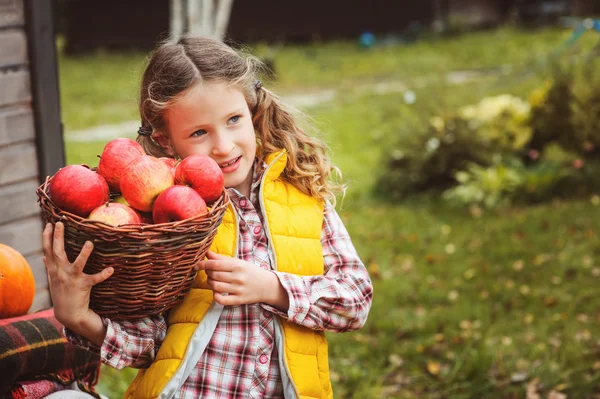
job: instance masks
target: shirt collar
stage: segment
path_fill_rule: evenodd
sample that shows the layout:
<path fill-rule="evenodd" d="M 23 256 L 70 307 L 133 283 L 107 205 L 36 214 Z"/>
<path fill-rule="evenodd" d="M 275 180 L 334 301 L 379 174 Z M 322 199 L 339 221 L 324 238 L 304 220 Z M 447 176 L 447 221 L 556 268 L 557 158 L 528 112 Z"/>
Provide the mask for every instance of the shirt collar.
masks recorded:
<path fill-rule="evenodd" d="M 256 157 L 253 164 L 253 174 L 249 199 L 256 207 L 257 203 L 260 189 L 260 185 L 262 178 L 267 166 L 263 160 Z M 246 197 L 234 188 L 229 188 L 228 191 L 230 198 L 236 206 L 236 208 L 240 208 L 240 201 Z"/>

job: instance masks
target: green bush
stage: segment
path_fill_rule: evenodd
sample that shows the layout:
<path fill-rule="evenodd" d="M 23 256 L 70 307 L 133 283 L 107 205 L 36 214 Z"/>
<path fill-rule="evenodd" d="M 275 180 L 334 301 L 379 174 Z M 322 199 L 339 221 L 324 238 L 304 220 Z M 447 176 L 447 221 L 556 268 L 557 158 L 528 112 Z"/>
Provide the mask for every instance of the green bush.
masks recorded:
<path fill-rule="evenodd" d="M 585 158 L 597 158 L 600 153 L 600 59 L 586 58 L 581 63 L 565 66 L 555 64 L 552 68 L 552 79 L 539 89 L 532 93 L 529 100 L 532 106 L 530 122 L 534 133 L 529 148 L 541 150 L 550 143 L 557 142 L 564 150 L 576 152 Z"/>
<path fill-rule="evenodd" d="M 395 196 L 401 196 L 433 189 L 448 187 L 454 184 L 454 173 L 465 168 L 469 163 L 482 164 L 487 164 L 491 162 L 493 153 L 489 151 L 490 145 L 483 140 L 473 140 L 474 130 L 467 121 L 456 115 L 443 121 L 444 127 L 440 129 L 437 118 L 432 119 L 423 133 L 417 133 L 412 136 L 405 135 L 402 144 L 390 150 L 388 162 L 388 172 L 377 186 L 382 190 Z"/>
<path fill-rule="evenodd" d="M 466 171 L 460 171 L 456 173 L 455 178 L 459 184 L 444 192 L 443 198 L 452 203 L 461 205 L 466 204 L 475 204 L 482 205 L 488 208 L 492 208 L 502 204 L 508 204 L 515 191 L 522 185 L 522 177 L 519 172 L 514 168 L 501 164 L 485 167 L 474 164 L 470 164 Z"/>
<path fill-rule="evenodd" d="M 486 98 L 477 104 L 463 107 L 445 116 L 433 116 L 412 135 L 402 134 L 402 141 L 391 147 L 387 154 L 387 169 L 377 186 L 387 195 L 399 197 L 429 190 L 440 190 L 452 187 L 457 183 L 456 174 L 464 171 L 472 165 L 484 167 L 500 163 L 502 159 L 524 151 L 525 146 L 531 138 L 532 132 L 528 124 L 529 104 L 518 98 L 507 95 Z"/>
<path fill-rule="evenodd" d="M 551 68 L 551 79 L 530 94 L 528 101 L 507 94 L 485 97 L 476 104 L 464 106 L 455 111 L 435 114 L 411 136 L 402 133 L 402 140 L 391 146 L 387 153 L 387 167 L 377 186 L 384 195 L 395 198 L 426 191 L 441 192 L 446 200 L 453 204 L 467 205 L 478 204 L 489 208 L 518 202 L 535 203 L 555 197 L 579 196 L 599 192 L 600 180 L 595 172 L 600 163 L 600 60 L 588 58 L 583 61 L 567 65 L 554 64 Z"/>

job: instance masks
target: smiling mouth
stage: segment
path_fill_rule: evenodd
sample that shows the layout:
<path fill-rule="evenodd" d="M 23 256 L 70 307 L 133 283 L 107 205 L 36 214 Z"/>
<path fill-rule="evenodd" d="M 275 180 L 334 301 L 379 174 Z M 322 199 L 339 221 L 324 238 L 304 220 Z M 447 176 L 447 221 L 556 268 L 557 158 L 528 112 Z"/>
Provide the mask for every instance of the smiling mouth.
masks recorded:
<path fill-rule="evenodd" d="M 223 163 L 219 164 L 220 169 L 221 168 L 224 168 L 232 165 L 236 163 L 241 157 L 241 156 L 230 161 Z"/>

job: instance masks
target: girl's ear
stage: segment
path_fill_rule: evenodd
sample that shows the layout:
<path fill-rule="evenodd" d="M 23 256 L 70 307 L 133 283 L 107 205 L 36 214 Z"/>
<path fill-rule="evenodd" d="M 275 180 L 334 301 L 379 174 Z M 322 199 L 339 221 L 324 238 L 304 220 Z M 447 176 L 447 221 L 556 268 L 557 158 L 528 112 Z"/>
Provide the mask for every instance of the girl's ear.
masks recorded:
<path fill-rule="evenodd" d="M 169 156 L 174 157 L 176 156 L 176 153 L 172 145 L 170 138 L 164 135 L 163 133 L 159 132 L 154 132 L 151 137 L 154 141 L 160 145 L 163 149 Z"/>

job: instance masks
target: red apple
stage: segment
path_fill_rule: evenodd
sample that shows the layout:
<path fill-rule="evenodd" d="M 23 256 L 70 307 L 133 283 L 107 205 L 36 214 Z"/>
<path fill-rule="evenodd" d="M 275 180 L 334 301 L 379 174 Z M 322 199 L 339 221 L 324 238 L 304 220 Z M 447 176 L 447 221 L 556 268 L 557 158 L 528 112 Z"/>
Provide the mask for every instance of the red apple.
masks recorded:
<path fill-rule="evenodd" d="M 168 166 L 157 158 L 149 155 L 143 155 L 129 165 L 121 176 L 120 185 L 120 190 L 123 196 L 130 206 L 141 212 L 148 212 L 152 210 L 153 203 L 161 192 L 174 184 L 173 174 Z"/>
<path fill-rule="evenodd" d="M 175 175 L 175 182 L 179 185 L 186 185 L 191 187 L 198 192 L 208 205 L 219 198 L 224 188 L 224 176 L 218 164 L 211 158 L 205 155 L 195 154 L 185 158 L 177 165 Z"/>
<path fill-rule="evenodd" d="M 122 195 L 120 195 L 115 197 L 114 197 L 111 202 L 116 203 L 117 203 L 129 206 L 128 202 L 125 199 Z"/>
<path fill-rule="evenodd" d="M 107 203 L 98 207 L 91 212 L 88 219 L 101 221 L 115 227 L 128 224 L 141 224 L 141 219 L 138 213 L 132 208 L 126 205 L 119 203 Z"/>
<path fill-rule="evenodd" d="M 128 138 L 118 138 L 110 141 L 106 144 L 100 157 L 100 160 L 97 168 L 97 172 L 106 179 L 112 191 L 117 193 L 120 189 L 120 180 L 123 173 L 127 166 L 141 156 L 145 154 L 143 148 L 135 141 Z"/>
<path fill-rule="evenodd" d="M 61 210 L 69 212 L 82 217 L 87 217 L 92 210 L 109 201 L 109 187 L 106 181 L 102 176 L 91 170 L 81 165 L 71 165 L 60 169 L 52 178 L 50 182 L 49 195 L 52 200 Z"/>
<path fill-rule="evenodd" d="M 166 165 L 170 167 L 173 173 L 174 176 L 177 164 L 177 160 L 173 159 L 175 158 L 163 157 L 157 158 L 166 164 Z"/>
<path fill-rule="evenodd" d="M 195 190 L 188 186 L 176 185 L 166 189 L 159 195 L 154 204 L 152 214 L 154 223 L 163 223 L 183 220 L 201 215 L 206 215 L 208 211 L 205 201 L 202 198 Z"/>

